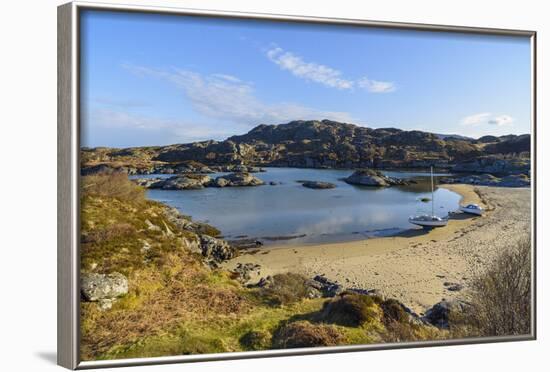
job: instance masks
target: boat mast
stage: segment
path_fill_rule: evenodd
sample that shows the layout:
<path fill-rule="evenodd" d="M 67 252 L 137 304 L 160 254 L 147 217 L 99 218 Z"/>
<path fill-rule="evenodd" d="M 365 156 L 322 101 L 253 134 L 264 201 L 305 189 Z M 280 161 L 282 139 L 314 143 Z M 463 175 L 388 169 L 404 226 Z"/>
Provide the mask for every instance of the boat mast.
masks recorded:
<path fill-rule="evenodd" d="M 433 166 L 430 167 L 431 175 L 431 190 L 432 208 L 432 216 L 434 216 L 434 188 L 433 171 Z"/>

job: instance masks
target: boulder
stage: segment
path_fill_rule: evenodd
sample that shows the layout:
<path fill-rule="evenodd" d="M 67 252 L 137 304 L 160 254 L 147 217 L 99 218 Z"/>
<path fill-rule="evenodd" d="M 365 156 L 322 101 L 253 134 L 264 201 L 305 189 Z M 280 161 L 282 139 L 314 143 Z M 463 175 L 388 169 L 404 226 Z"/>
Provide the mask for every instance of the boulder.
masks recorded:
<path fill-rule="evenodd" d="M 222 177 L 228 181 L 228 186 L 255 186 L 262 185 L 265 183 L 258 178 L 248 173 L 242 172 L 244 173 L 232 173 L 228 175 Z"/>
<path fill-rule="evenodd" d="M 229 245 L 226 241 L 212 237 L 208 235 L 200 235 L 200 246 L 202 253 L 203 257 L 215 262 L 219 263 L 232 258 L 236 256 L 236 252 L 234 248 Z"/>
<path fill-rule="evenodd" d="M 328 182 L 314 181 L 303 181 L 305 182 L 301 182 L 303 187 L 314 189 L 331 189 L 336 187 L 336 185 L 332 183 Z"/>
<path fill-rule="evenodd" d="M 126 277 L 119 273 L 115 272 L 110 274 L 100 274 L 96 273 L 84 274 L 81 277 L 81 293 L 82 297 L 85 301 L 94 302 L 102 300 L 110 300 L 125 295 L 128 291 L 128 282 Z"/>
<path fill-rule="evenodd" d="M 332 281 L 325 277 L 320 275 L 316 275 L 313 279 L 308 281 L 307 285 L 317 290 L 322 293 L 323 297 L 333 297 L 345 291 L 344 287 L 336 282 Z"/>
<path fill-rule="evenodd" d="M 211 181 L 207 186 L 216 187 L 224 187 L 228 185 L 229 183 L 229 181 L 225 178 L 221 177 L 217 177 L 217 178 Z"/>
<path fill-rule="evenodd" d="M 140 186 L 150 189 L 161 188 L 164 182 L 164 179 L 160 178 L 139 178 L 137 179 L 133 179 L 132 181 Z"/>
<path fill-rule="evenodd" d="M 397 185 L 406 185 L 410 183 L 408 181 L 396 178 L 386 176 L 381 172 L 377 170 L 369 169 L 360 169 L 355 171 L 352 175 L 343 180 L 349 184 L 376 187 L 383 187 Z"/>
<path fill-rule="evenodd" d="M 466 312 L 471 309 L 471 305 L 466 302 L 459 300 L 442 300 L 442 301 L 434 305 L 429 309 L 427 310 L 425 314 L 422 318 L 422 320 L 439 328 L 448 329 L 449 327 L 449 321 L 451 314 L 455 313 L 458 314 Z"/>
<path fill-rule="evenodd" d="M 238 263 L 236 267 L 233 270 L 233 272 L 239 275 L 238 279 L 241 283 L 245 283 L 249 281 L 252 277 L 252 273 L 257 275 L 261 274 L 260 273 L 261 266 L 259 264 L 247 263 L 241 264 L 243 263 Z"/>
<path fill-rule="evenodd" d="M 177 176 L 171 177 L 165 180 L 160 187 L 165 190 L 177 190 L 198 189 L 202 188 L 211 181 L 211 177 L 204 175 L 187 175 L 181 176 Z"/>

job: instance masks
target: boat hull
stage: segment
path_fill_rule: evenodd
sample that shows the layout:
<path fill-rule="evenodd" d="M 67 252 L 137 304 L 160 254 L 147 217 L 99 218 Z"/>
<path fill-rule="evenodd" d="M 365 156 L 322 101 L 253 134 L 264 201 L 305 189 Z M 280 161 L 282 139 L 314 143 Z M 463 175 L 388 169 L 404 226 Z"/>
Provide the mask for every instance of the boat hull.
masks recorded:
<path fill-rule="evenodd" d="M 442 227 L 446 226 L 448 222 L 447 220 L 437 221 L 422 221 L 411 219 L 409 219 L 409 223 L 423 227 L 435 228 L 436 227 Z"/>
<path fill-rule="evenodd" d="M 460 207 L 460 210 L 465 213 L 481 216 L 483 214 L 483 210 L 473 209 L 462 207 Z"/>

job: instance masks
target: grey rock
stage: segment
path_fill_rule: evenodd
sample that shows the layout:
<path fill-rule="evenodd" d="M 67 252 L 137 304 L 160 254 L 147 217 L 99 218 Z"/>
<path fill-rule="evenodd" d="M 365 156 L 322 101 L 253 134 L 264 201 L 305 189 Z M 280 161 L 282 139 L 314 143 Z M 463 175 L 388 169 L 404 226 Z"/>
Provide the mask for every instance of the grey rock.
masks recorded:
<path fill-rule="evenodd" d="M 162 187 L 164 180 L 161 178 L 139 178 L 131 180 L 140 186 L 150 189 L 153 189 Z"/>
<path fill-rule="evenodd" d="M 171 177 L 165 180 L 160 187 L 165 190 L 177 190 L 200 189 L 202 188 L 211 181 L 211 177 L 204 175 L 185 175 L 183 176 L 177 176 Z"/>
<path fill-rule="evenodd" d="M 316 275 L 312 280 L 308 281 L 308 285 L 320 291 L 323 295 L 323 297 L 333 297 L 341 293 L 345 290 L 344 287 L 336 282 L 330 280 L 324 276 L 320 275 Z"/>
<path fill-rule="evenodd" d="M 229 183 L 228 186 L 255 186 L 262 185 L 265 183 L 258 178 L 248 173 L 231 173 L 231 174 L 223 176 Z"/>
<path fill-rule="evenodd" d="M 343 180 L 349 184 L 376 187 L 384 187 L 396 185 L 406 185 L 410 183 L 408 181 L 396 178 L 386 176 L 381 172 L 377 170 L 369 169 L 360 169 L 355 171 L 352 175 Z"/>
<path fill-rule="evenodd" d="M 238 274 L 239 275 L 238 279 L 241 283 L 245 283 L 249 281 L 251 278 L 251 273 L 254 273 L 258 275 L 260 274 L 261 266 L 262 265 L 250 263 L 238 263 L 236 267 L 233 270 L 233 272 Z M 264 286 L 266 285 L 264 282 Z"/>
<path fill-rule="evenodd" d="M 113 299 L 125 295 L 128 291 L 128 282 L 126 277 L 119 273 L 115 272 L 110 274 L 100 274 L 96 273 L 84 274 L 81 277 L 81 292 L 82 298 L 86 301 L 94 302 L 107 299 Z"/>
<path fill-rule="evenodd" d="M 426 311 L 425 315 L 422 318 L 422 320 L 439 328 L 448 329 L 450 325 L 449 322 L 452 313 L 460 314 L 471 310 L 471 305 L 466 302 L 459 300 L 444 300 L 436 304 Z"/>
<path fill-rule="evenodd" d="M 329 189 L 336 188 L 336 185 L 332 183 L 328 182 L 314 181 L 303 181 L 305 182 L 301 182 L 303 187 L 314 189 Z"/>
<path fill-rule="evenodd" d="M 207 258 L 216 263 L 219 263 L 232 258 L 236 256 L 236 252 L 234 248 L 229 245 L 226 241 L 212 237 L 208 235 L 200 235 L 200 246 L 203 257 Z"/>

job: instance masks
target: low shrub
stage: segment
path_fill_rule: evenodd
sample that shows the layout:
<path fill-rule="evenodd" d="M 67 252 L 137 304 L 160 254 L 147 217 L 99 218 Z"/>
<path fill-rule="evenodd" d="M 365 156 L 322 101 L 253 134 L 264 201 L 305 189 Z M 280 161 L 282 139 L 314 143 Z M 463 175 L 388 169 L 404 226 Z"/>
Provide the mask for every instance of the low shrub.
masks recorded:
<path fill-rule="evenodd" d="M 108 173 L 85 176 L 81 177 L 81 188 L 82 196 L 92 196 L 109 197 L 137 202 L 145 200 L 145 189 L 137 185 L 130 181 L 125 173 L 117 172 L 116 173 L 106 174 Z"/>
<path fill-rule="evenodd" d="M 306 321 L 299 321 L 297 322 L 289 323 L 279 328 L 273 335 L 273 348 L 295 348 L 308 347 L 333 346 L 341 344 L 345 342 L 345 338 L 334 326 L 323 324 L 313 324 Z"/>
<path fill-rule="evenodd" d="M 531 323 L 531 242 L 529 238 L 519 239 L 516 246 L 503 253 L 485 273 L 471 282 L 471 303 L 473 310 L 467 318 L 463 319 L 469 327 L 476 329 L 481 336 L 521 335 L 530 333 Z"/>
<path fill-rule="evenodd" d="M 271 282 L 264 287 L 260 288 L 259 294 L 262 299 L 273 305 L 281 305 L 293 303 L 307 297 L 310 292 L 310 288 L 307 284 L 307 278 L 302 275 L 294 273 L 286 273 L 282 274 L 277 274 L 273 276 Z"/>
<path fill-rule="evenodd" d="M 360 326 L 371 320 L 376 319 L 380 316 L 380 309 L 377 303 L 381 302 L 378 297 L 350 292 L 344 292 L 333 299 L 329 300 L 324 303 L 321 315 L 322 320 L 331 323 L 347 326 Z"/>
<path fill-rule="evenodd" d="M 81 239 L 82 243 L 95 243 L 100 244 L 107 241 L 114 239 L 121 239 L 130 235 L 135 234 L 136 230 L 133 226 L 127 223 L 116 223 L 103 228 L 97 229 L 87 232 L 83 232 Z"/>

